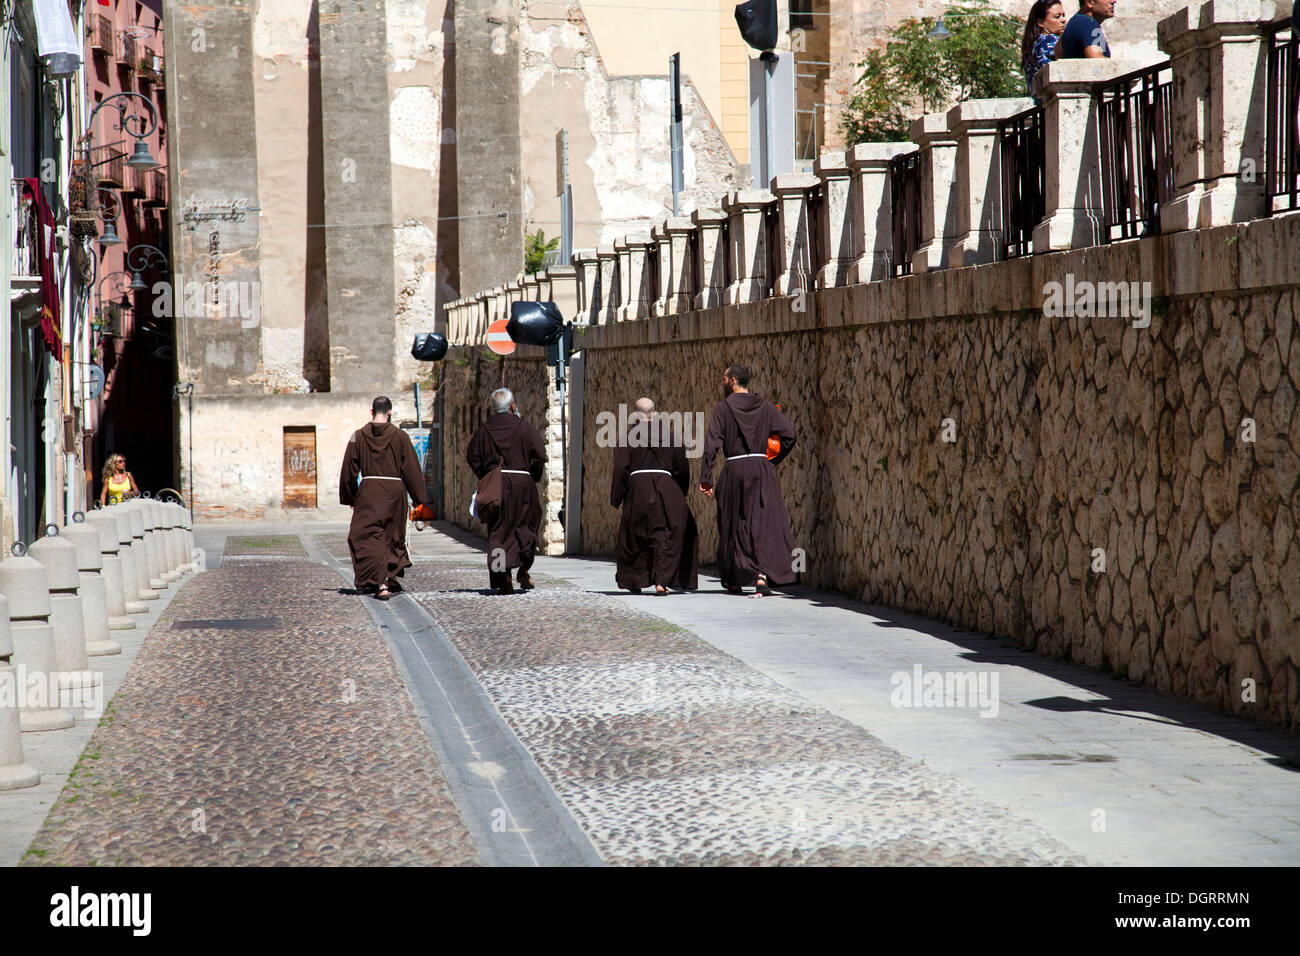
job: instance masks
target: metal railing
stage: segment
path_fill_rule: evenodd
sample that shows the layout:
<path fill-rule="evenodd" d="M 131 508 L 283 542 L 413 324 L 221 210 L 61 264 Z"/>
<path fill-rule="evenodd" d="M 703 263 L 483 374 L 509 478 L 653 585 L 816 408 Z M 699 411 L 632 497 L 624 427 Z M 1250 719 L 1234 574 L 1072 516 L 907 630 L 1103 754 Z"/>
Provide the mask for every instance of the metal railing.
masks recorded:
<path fill-rule="evenodd" d="M 120 56 L 118 65 L 133 73 L 138 69 L 137 52 L 137 45 L 135 37 L 126 31 L 119 32 Z"/>
<path fill-rule="evenodd" d="M 767 203 L 763 211 L 762 230 L 762 241 L 764 245 L 766 272 L 764 279 L 765 284 L 764 297 L 771 297 L 775 283 L 782 270 L 783 249 L 784 241 L 780 218 L 780 199 Z"/>
<path fill-rule="evenodd" d="M 807 235 L 807 252 L 804 262 L 808 273 L 801 288 L 806 292 L 814 289 L 818 272 L 827 261 L 827 253 L 824 246 L 825 219 L 827 215 L 825 185 L 819 185 L 807 190 L 805 207 Z"/>
<path fill-rule="evenodd" d="M 1159 209 L 1173 197 L 1172 75 L 1169 61 L 1124 75 L 1101 86 L 1098 91 L 1104 225 L 1103 242 L 1159 233 Z"/>
<path fill-rule="evenodd" d="M 28 198 L 24 198 L 24 180 L 10 180 L 7 202 L 10 206 L 11 220 L 15 226 L 12 238 L 10 271 L 12 276 L 35 277 L 40 276 L 39 239 L 39 221 L 35 202 Z"/>
<path fill-rule="evenodd" d="M 1032 232 L 1045 215 L 1046 146 L 1044 132 L 1044 111 L 1042 107 L 1034 107 L 1002 120 L 998 126 L 1000 185 L 1000 221 L 997 253 L 999 258 L 1006 259 L 1027 255 L 1032 252 Z"/>
<path fill-rule="evenodd" d="M 108 17 L 101 14 L 93 17 L 91 21 L 92 29 L 92 49 L 101 53 L 108 57 L 112 57 L 116 51 L 115 36 L 112 20 Z"/>
<path fill-rule="evenodd" d="M 1296 33 L 1293 18 L 1287 18 L 1271 25 L 1266 39 L 1267 54 L 1265 183 L 1270 213 L 1300 209 L 1300 37 Z"/>
<path fill-rule="evenodd" d="M 125 154 L 114 147 L 105 146 L 90 148 L 91 180 L 101 186 L 122 189 L 125 184 Z"/>
<path fill-rule="evenodd" d="M 921 246 L 920 234 L 922 210 L 920 150 L 895 156 L 890 162 L 890 185 L 892 228 L 891 263 L 890 271 L 893 276 L 908 275 L 912 272 L 912 254 Z"/>
<path fill-rule="evenodd" d="M 137 176 L 142 176 L 144 180 L 144 187 L 145 205 L 159 207 L 167 206 L 167 174 L 164 168 L 137 172 Z"/>

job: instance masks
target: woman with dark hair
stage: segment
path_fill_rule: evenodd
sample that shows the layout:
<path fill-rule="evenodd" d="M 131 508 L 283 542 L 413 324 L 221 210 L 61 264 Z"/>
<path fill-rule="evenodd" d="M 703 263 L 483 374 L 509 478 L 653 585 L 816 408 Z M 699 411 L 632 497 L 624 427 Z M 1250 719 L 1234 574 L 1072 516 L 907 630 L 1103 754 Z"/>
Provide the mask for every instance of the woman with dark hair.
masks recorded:
<path fill-rule="evenodd" d="M 1055 58 L 1057 44 L 1065 29 L 1067 20 L 1061 0 L 1036 0 L 1029 12 L 1022 40 L 1022 67 L 1030 94 L 1033 94 L 1033 76 L 1044 66 Z"/>

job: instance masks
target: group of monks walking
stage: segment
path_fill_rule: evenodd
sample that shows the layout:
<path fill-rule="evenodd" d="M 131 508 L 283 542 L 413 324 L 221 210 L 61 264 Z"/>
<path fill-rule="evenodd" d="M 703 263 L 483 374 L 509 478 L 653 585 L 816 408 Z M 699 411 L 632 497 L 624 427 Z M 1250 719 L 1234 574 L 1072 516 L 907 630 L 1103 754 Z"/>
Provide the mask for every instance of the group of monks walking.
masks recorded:
<path fill-rule="evenodd" d="M 724 590 L 741 595 L 750 586 L 758 596 L 796 580 L 791 526 L 774 469 L 795 445 L 794 427 L 776 405 L 749 391 L 750 371 L 734 364 L 723 373 L 723 398 L 713 410 L 706 435 L 697 490 L 717 504 L 718 568 Z M 659 414 L 649 397 L 637 400 L 631 422 L 615 448 L 610 503 L 621 510 L 617 547 L 616 584 L 635 594 L 651 588 L 659 595 L 698 588 L 698 532 L 689 502 L 690 470 L 683 439 Z M 490 395 L 490 413 L 470 441 L 465 460 L 479 482 L 473 509 L 488 531 L 487 559 L 490 588 L 501 593 L 533 589 L 530 571 L 539 546 L 542 508 L 537 486 L 546 460 L 545 443 L 536 428 L 521 418 L 513 392 L 501 387 Z M 411 563 L 405 545 L 407 494 L 416 504 L 428 504 L 420 465 L 409 437 L 391 424 L 391 402 L 381 396 L 372 404 L 372 422 L 352 435 L 340 478 L 340 502 L 354 507 L 349 539 L 357 589 L 383 600 L 401 588 L 399 578 Z M 727 462 L 714 482 L 714 460 L 720 451 Z"/>

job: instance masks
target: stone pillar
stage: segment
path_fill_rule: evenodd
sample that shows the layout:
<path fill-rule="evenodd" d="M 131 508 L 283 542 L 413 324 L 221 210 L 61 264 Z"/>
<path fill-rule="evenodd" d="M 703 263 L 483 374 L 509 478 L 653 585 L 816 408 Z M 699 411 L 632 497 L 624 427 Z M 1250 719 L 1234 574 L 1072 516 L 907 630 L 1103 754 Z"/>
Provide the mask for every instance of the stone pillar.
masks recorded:
<path fill-rule="evenodd" d="M 765 213 L 770 204 L 776 201 L 776 197 L 766 189 L 750 189 L 731 192 L 725 199 L 724 208 L 728 215 L 729 240 L 728 249 L 731 281 L 726 290 L 725 303 L 731 305 L 759 301 L 767 297 L 769 288 L 767 235 L 764 222 Z"/>
<path fill-rule="evenodd" d="M 540 493 L 544 511 L 540 543 L 544 553 L 548 555 L 563 555 L 565 548 L 564 527 L 560 520 L 560 512 L 563 507 L 563 446 L 561 430 L 561 406 L 559 390 L 555 387 L 552 373 L 548 369 L 546 395 L 546 417 L 543 433 L 546 448 L 547 460 L 544 465 Z"/>
<path fill-rule="evenodd" d="M 1034 92 L 1044 102 L 1045 176 L 1045 217 L 1033 230 L 1033 253 L 1097 245 L 1105 240 L 1105 217 L 1102 198 L 1098 112 L 1093 95 L 1094 85 L 1137 68 L 1137 64 L 1102 58 L 1052 61 L 1034 76 Z"/>
<path fill-rule="evenodd" d="M 659 287 L 654 309 L 656 315 L 678 314 L 692 310 L 696 283 L 694 263 L 689 261 L 690 239 L 696 228 L 690 217 L 670 217 L 656 227 L 655 236 L 658 245 L 659 265 Z"/>
<path fill-rule="evenodd" d="M 916 144 L 898 142 L 862 144 L 852 147 L 846 155 L 852 178 L 851 202 L 853 245 L 855 257 L 846 279 L 848 284 L 859 284 L 891 277 L 890 270 L 892 247 L 892 216 L 889 174 L 892 157 L 917 149 Z"/>
<path fill-rule="evenodd" d="M 618 312 L 618 321 L 631 321 L 646 318 L 650 313 L 652 294 L 649 288 L 649 258 L 654 247 L 648 234 L 634 234 L 623 239 L 620 244 L 616 241 L 615 248 L 620 250 L 620 265 L 627 270 L 620 287 L 626 297 Z"/>
<path fill-rule="evenodd" d="M 388 223 L 393 222 L 390 99 L 387 70 L 374 68 L 389 58 L 385 5 L 368 0 L 319 0 L 319 21 L 322 157 L 325 222 L 344 227 L 324 229 L 330 352 L 353 360 L 333 361 L 333 392 L 384 392 L 395 383 L 396 369 L 393 345 L 395 303 L 394 231 Z M 471 158 L 464 155 L 469 136 L 458 142 L 458 167 Z M 459 221 L 463 249 L 465 230 L 479 224 L 472 218 Z M 501 153 L 497 155 L 494 177 L 504 180 Z M 475 195 L 461 184 L 459 197 Z M 462 215 L 472 212 L 462 203 L 458 210 Z M 461 253 L 462 281 L 466 257 Z M 472 106 L 458 100 L 460 110 Z"/>
<path fill-rule="evenodd" d="M 617 308 L 619 304 L 619 287 L 618 254 L 613 244 L 601 244 L 597 250 L 601 291 L 601 300 L 598 306 L 597 323 L 601 325 L 610 324 L 616 321 Z"/>
<path fill-rule="evenodd" d="M 817 176 L 801 173 L 778 174 L 772 179 L 770 192 L 775 195 L 778 206 L 780 227 L 780 245 L 777 250 L 778 272 L 772 283 L 772 295 L 786 296 L 811 290 L 816 265 L 811 262 L 811 234 L 808 218 L 808 193 L 819 185 Z"/>
<path fill-rule="evenodd" d="M 579 320 L 579 309 L 577 295 L 576 270 L 573 266 L 557 265 L 548 269 L 548 277 L 550 286 L 549 297 L 555 303 L 566 322 Z"/>
<path fill-rule="evenodd" d="M 728 272 L 729 244 L 722 234 L 728 218 L 724 212 L 713 209 L 697 209 L 690 218 L 698 231 L 696 254 L 697 283 L 698 287 L 693 304 L 695 308 L 702 309 L 714 308 L 723 304 L 728 283 Z"/>
<path fill-rule="evenodd" d="M 455 175 L 458 246 L 459 288 L 472 294 L 515 272 L 524 260 L 523 176 L 521 125 L 521 61 L 519 0 L 458 0 L 454 5 L 454 77 L 455 99 Z M 381 77 L 387 73 L 385 51 L 368 64 Z M 382 114 L 389 115 L 387 100 Z M 387 4 L 379 4 L 381 15 Z"/>
<path fill-rule="evenodd" d="M 957 218 L 957 192 L 954 188 L 956 153 L 956 137 L 949 128 L 946 114 L 927 114 L 912 122 L 909 134 L 920 150 L 921 205 L 920 246 L 912 255 L 912 269 L 914 274 L 946 268 L 949 264 L 949 248 L 956 236 Z"/>
<path fill-rule="evenodd" d="M 553 301 L 553 296 L 551 278 L 551 266 L 536 274 L 537 286 L 537 301 Z"/>
<path fill-rule="evenodd" d="M 522 290 L 521 297 L 521 301 L 535 302 L 539 300 L 539 280 L 536 274 L 527 276 L 522 280 L 521 285 Z"/>
<path fill-rule="evenodd" d="M 1161 209 L 1161 230 L 1167 232 L 1213 227 L 1270 215 L 1264 187 L 1265 119 L 1262 112 L 1268 63 L 1263 28 L 1279 14 L 1279 5 L 1271 0 L 1211 0 L 1198 6 L 1188 6 L 1157 24 L 1159 48 L 1170 56 L 1173 88 L 1173 156 L 1175 197 Z M 1253 163 L 1253 180 L 1241 179 L 1243 159 Z"/>
<path fill-rule="evenodd" d="M 580 324 L 595 324 L 599 304 L 597 295 L 598 289 L 599 266 L 594 248 L 575 251 L 572 258 L 575 270 L 577 290 L 577 313 L 574 320 Z"/>
<path fill-rule="evenodd" d="M 994 261 L 1002 223 L 1000 164 L 1000 149 L 997 126 L 999 121 L 1033 107 L 1033 100 L 1028 98 L 966 100 L 947 112 L 947 125 L 957 138 L 955 195 L 956 199 L 956 239 L 949 252 L 950 266 L 957 267 Z"/>
<path fill-rule="evenodd" d="M 824 262 L 814 263 L 817 288 L 831 288 L 847 285 L 850 270 L 853 265 L 855 254 L 852 208 L 853 181 L 845 152 L 827 152 L 820 155 L 814 165 L 814 170 L 822 185 L 824 211 L 819 224 L 821 229 L 820 244 L 825 258 Z"/>
<path fill-rule="evenodd" d="M 493 312 L 493 293 L 489 290 L 484 290 L 476 296 L 474 302 L 468 311 L 473 322 L 485 329 L 490 326 L 495 319 Z"/>

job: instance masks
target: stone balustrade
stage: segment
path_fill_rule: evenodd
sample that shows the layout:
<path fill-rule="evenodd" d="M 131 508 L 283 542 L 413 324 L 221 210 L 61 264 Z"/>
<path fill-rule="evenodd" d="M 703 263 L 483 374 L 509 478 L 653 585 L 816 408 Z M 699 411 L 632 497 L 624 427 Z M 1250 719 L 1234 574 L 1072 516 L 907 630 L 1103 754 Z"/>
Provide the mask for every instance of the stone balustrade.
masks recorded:
<path fill-rule="evenodd" d="M 864 144 L 819 156 L 809 172 L 777 175 L 767 189 L 741 189 L 687 215 L 666 219 L 594 249 L 576 250 L 564 276 L 564 314 L 582 325 L 603 325 L 753 302 L 815 288 L 830 289 L 889 279 L 895 258 L 890 160 L 909 151 L 919 151 L 920 195 L 919 245 L 909 256 L 913 274 L 987 264 L 1004 255 L 1004 216 L 1019 199 L 1005 200 L 999 122 L 1033 107 L 1029 98 L 971 100 L 913 121 L 909 142 Z M 1286 0 L 1211 0 L 1184 9 L 1159 22 L 1159 46 L 1170 57 L 1167 101 L 1172 121 L 1172 148 L 1162 154 L 1172 166 L 1173 198 L 1159 205 L 1158 230 L 1171 232 L 1243 222 L 1269 214 L 1262 170 L 1269 24 L 1290 12 Z M 1148 65 L 1101 59 L 1054 61 L 1036 75 L 1034 91 L 1042 107 L 1042 212 L 1022 227 L 1034 254 L 1104 245 L 1113 240 L 1103 206 L 1104 164 L 1098 89 Z M 445 305 L 454 341 L 479 341 L 478 329 L 507 314 L 512 301 L 561 297 L 555 268 L 534 277 L 520 277 L 478 298 L 474 308 L 462 300 Z"/>

